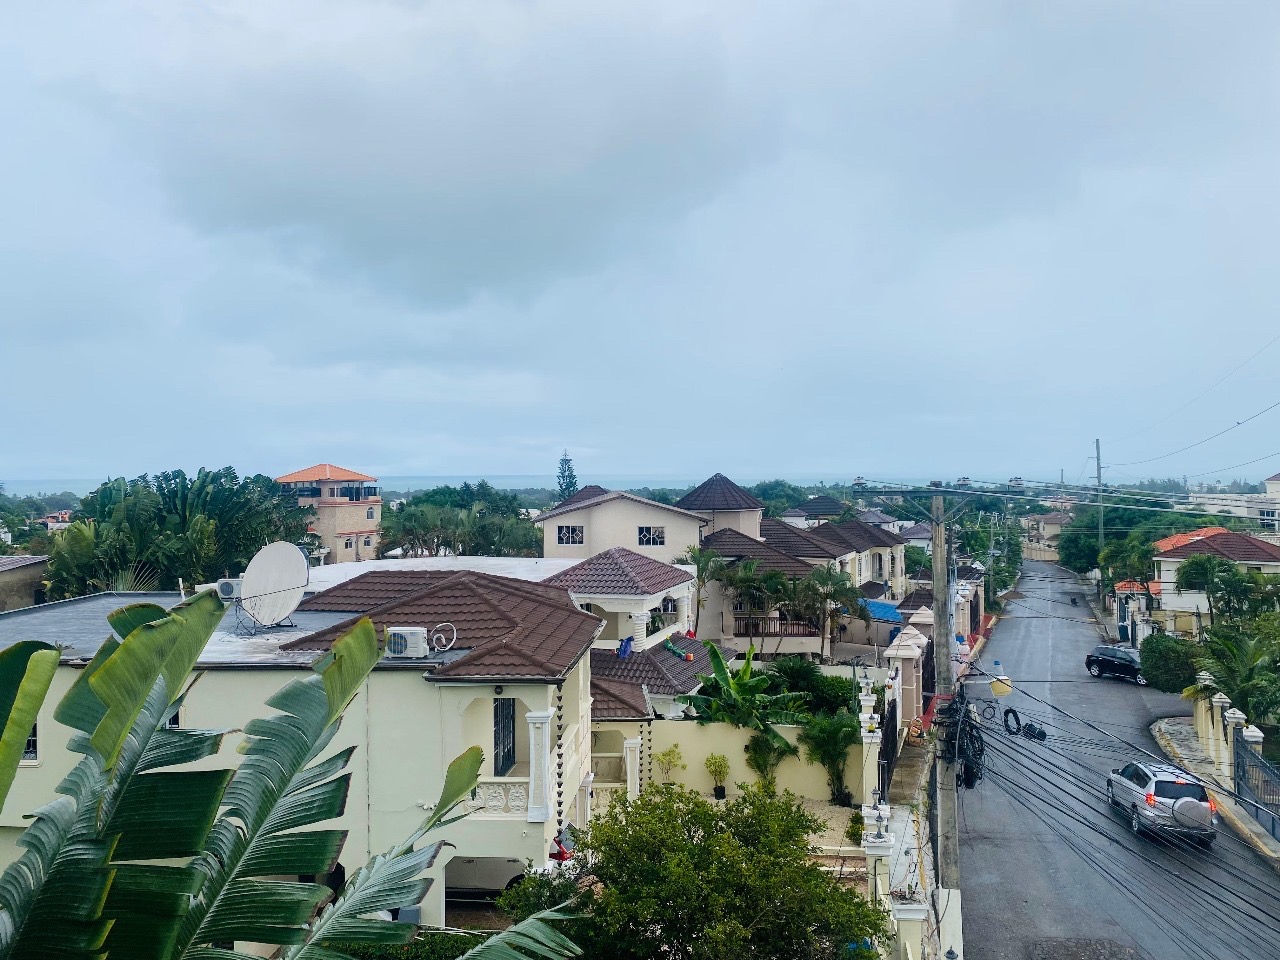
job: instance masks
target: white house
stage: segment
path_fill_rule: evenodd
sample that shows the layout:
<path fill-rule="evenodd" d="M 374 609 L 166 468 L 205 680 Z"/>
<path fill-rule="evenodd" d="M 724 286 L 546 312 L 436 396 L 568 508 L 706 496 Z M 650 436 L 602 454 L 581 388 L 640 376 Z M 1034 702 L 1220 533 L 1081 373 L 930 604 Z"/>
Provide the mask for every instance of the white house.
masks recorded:
<path fill-rule="evenodd" d="M 1191 534 L 1179 534 L 1157 543 L 1157 549 L 1171 540 L 1176 544 L 1156 553 L 1155 560 L 1161 607 L 1166 616 L 1166 629 L 1184 631 L 1189 629 L 1185 615 L 1180 621 L 1178 614 L 1193 614 L 1198 611 L 1207 617 L 1209 607 L 1207 597 L 1200 591 L 1178 591 L 1177 586 L 1178 569 L 1187 558 L 1197 555 L 1208 555 L 1222 557 L 1234 563 L 1242 570 L 1270 574 L 1280 574 L 1280 546 L 1254 537 L 1220 528 L 1207 528 L 1213 533 L 1196 537 L 1207 531 L 1196 531 Z"/>

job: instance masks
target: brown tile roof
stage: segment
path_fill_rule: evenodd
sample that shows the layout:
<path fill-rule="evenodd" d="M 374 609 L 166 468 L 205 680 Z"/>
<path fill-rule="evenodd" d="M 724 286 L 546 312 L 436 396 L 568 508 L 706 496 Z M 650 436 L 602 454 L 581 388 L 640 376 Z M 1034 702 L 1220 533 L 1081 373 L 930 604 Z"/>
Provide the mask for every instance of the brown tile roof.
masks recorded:
<path fill-rule="evenodd" d="M 849 552 L 830 541 L 814 535 L 807 530 L 801 529 L 776 519 L 766 518 L 761 521 L 761 534 L 767 544 L 793 557 L 806 558 L 834 559 Z"/>
<path fill-rule="evenodd" d="M 813 528 L 812 533 L 848 547 L 859 552 L 864 552 L 873 547 L 889 547 L 906 543 L 901 537 L 891 532 L 855 519 L 838 524 L 825 523 Z"/>
<path fill-rule="evenodd" d="M 590 647 L 603 622 L 578 608 L 563 589 L 469 571 L 461 571 L 364 611 L 382 635 L 388 627 L 451 624 L 457 629 L 457 640 L 452 649 L 463 654 L 429 672 L 428 679 L 524 679 L 548 681 L 564 677 Z M 358 620 L 354 617 L 304 638 L 281 645 L 286 650 L 327 650 L 333 641 Z"/>
<path fill-rule="evenodd" d="M 962 564 L 957 567 L 956 575 L 958 580 L 978 581 L 985 578 L 985 571 L 971 564 Z"/>
<path fill-rule="evenodd" d="M 1280 563 L 1280 546 L 1232 531 L 1228 531 L 1189 542 L 1157 554 L 1155 559 L 1182 559 L 1199 554 L 1219 556 L 1237 562 Z"/>
<path fill-rule="evenodd" d="M 323 463 L 275 478 L 278 483 L 310 482 L 319 481 L 351 481 L 374 482 L 377 478 L 343 468 L 327 463 Z"/>
<path fill-rule="evenodd" d="M 0 556 L 0 572 L 3 572 L 37 564 L 43 564 L 47 562 L 49 558 L 45 556 L 12 555 L 14 556 Z"/>
<path fill-rule="evenodd" d="M 547 520 L 617 499 L 627 499 L 644 505 L 696 519 L 705 522 L 704 518 L 681 508 L 651 500 L 622 491 L 608 491 L 590 499 L 568 501 L 535 517 L 533 523 L 539 524 Z"/>
<path fill-rule="evenodd" d="M 716 473 L 676 502 L 676 506 L 686 510 L 697 511 L 733 511 L 762 509 L 765 504 L 721 473 Z"/>
<path fill-rule="evenodd" d="M 700 686 L 699 675 L 711 674 L 710 652 L 704 643 L 690 638 L 676 637 L 671 640 L 671 646 L 693 657 L 692 661 L 686 660 L 663 643 L 622 659 L 612 650 L 593 649 L 591 653 L 591 666 L 593 682 L 600 679 L 645 687 L 651 695 L 670 696 L 690 693 Z"/>
<path fill-rule="evenodd" d="M 846 508 L 846 504 L 832 496 L 823 494 L 811 497 L 797 507 L 808 517 L 832 517 L 841 515 Z"/>
<path fill-rule="evenodd" d="M 593 720 L 636 720 L 649 719 L 653 714 L 642 686 L 599 678 L 593 676 L 591 682 L 591 714 Z"/>
<path fill-rule="evenodd" d="M 649 558 L 623 547 L 616 547 L 598 554 L 543 581 L 546 584 L 566 589 L 576 594 L 647 596 L 657 594 L 693 579 L 691 574 L 674 566 Z"/>
<path fill-rule="evenodd" d="M 860 521 L 874 525 L 884 523 L 890 523 L 895 522 L 899 519 L 878 509 L 873 508 L 858 513 L 856 517 Z"/>
<path fill-rule="evenodd" d="M 898 536 L 902 537 L 904 540 L 919 539 L 927 539 L 932 537 L 932 528 L 931 524 L 922 522 L 909 527 L 905 528 L 898 532 Z"/>
<path fill-rule="evenodd" d="M 776 548 L 732 529 L 724 528 L 702 539 L 702 547 L 712 549 L 728 560 L 738 560 L 753 559 L 757 561 L 757 569 L 761 572 L 776 570 L 788 576 L 806 577 L 816 568 L 811 564 L 791 556 Z"/>
<path fill-rule="evenodd" d="M 455 576 L 461 571 L 451 570 L 377 570 L 368 572 L 336 585 L 303 601 L 298 608 L 303 611 L 365 613 L 387 603 L 413 594 L 428 586 L 442 582 Z M 504 581 L 530 592 L 535 593 L 552 602 L 561 602 L 565 590 L 542 583 L 490 575 L 485 575 L 496 581 Z"/>
<path fill-rule="evenodd" d="M 572 504 L 579 503 L 605 496 L 611 492 L 608 489 L 598 485 L 589 485 L 582 488 L 572 495 L 554 506 L 553 509 L 559 509 Z"/>
<path fill-rule="evenodd" d="M 1161 539 L 1154 542 L 1153 547 L 1157 554 L 1194 541 L 1228 532 L 1227 528 L 1219 526 L 1210 526 L 1183 533 L 1177 533 Z"/>
<path fill-rule="evenodd" d="M 888 592 L 885 583 L 869 580 L 859 585 L 859 589 L 865 599 L 870 600 L 875 600 L 884 596 Z"/>
<path fill-rule="evenodd" d="M 913 613 L 923 607 L 932 609 L 934 597 L 932 588 L 917 588 L 908 593 L 898 605 L 898 610 Z M 904 614 L 904 620 L 910 618 Z"/>

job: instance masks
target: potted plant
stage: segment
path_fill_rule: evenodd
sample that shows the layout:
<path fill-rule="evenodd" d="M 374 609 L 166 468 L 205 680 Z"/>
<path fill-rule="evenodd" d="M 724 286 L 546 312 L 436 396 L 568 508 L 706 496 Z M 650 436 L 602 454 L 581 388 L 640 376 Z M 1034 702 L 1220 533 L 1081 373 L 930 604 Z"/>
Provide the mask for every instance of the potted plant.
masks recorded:
<path fill-rule="evenodd" d="M 687 770 L 687 765 L 683 760 L 683 756 L 678 744 L 674 744 L 667 749 L 653 755 L 653 761 L 660 771 L 664 783 L 669 785 L 675 782 L 670 778 L 675 770 Z"/>
<path fill-rule="evenodd" d="M 713 793 L 716 800 L 726 800 L 726 789 L 725 785 L 730 769 L 728 758 L 724 755 L 713 753 L 705 759 L 705 766 L 714 783 Z"/>

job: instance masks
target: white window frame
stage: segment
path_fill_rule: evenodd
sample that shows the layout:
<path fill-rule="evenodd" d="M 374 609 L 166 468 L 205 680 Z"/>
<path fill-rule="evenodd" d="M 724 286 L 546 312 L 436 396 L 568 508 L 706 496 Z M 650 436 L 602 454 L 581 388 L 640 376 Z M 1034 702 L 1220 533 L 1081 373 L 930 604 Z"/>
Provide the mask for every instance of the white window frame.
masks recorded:
<path fill-rule="evenodd" d="M 366 518 L 370 520 L 374 519 L 375 515 L 375 509 L 372 507 L 368 507 L 366 513 Z"/>
<path fill-rule="evenodd" d="M 36 766 L 40 765 L 39 749 L 39 740 L 38 721 L 34 722 L 30 733 L 24 745 L 24 749 L 22 757 L 19 766 Z M 33 755 L 28 757 L 28 752 Z"/>
<path fill-rule="evenodd" d="M 647 547 L 658 547 L 665 546 L 665 526 L 638 526 L 637 539 L 638 546 Z"/>
<path fill-rule="evenodd" d="M 364 547 L 371 547 L 372 543 L 371 536 L 364 536 Z"/>
<path fill-rule="evenodd" d="M 354 549 L 354 537 L 344 537 L 344 549 L 349 550 Z"/>
<path fill-rule="evenodd" d="M 563 545 L 568 546 L 585 544 L 585 525 L 557 525 L 557 545 Z"/>

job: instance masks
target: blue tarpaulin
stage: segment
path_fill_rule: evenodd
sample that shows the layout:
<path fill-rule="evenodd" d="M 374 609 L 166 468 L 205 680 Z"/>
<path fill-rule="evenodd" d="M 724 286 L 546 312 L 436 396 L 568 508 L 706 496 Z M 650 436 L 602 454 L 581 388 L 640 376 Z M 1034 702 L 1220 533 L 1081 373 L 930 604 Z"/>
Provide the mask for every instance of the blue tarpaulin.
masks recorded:
<path fill-rule="evenodd" d="M 896 607 L 889 603 L 881 601 L 870 600 L 864 602 L 872 619 L 892 623 L 903 623 L 903 619 Z"/>

